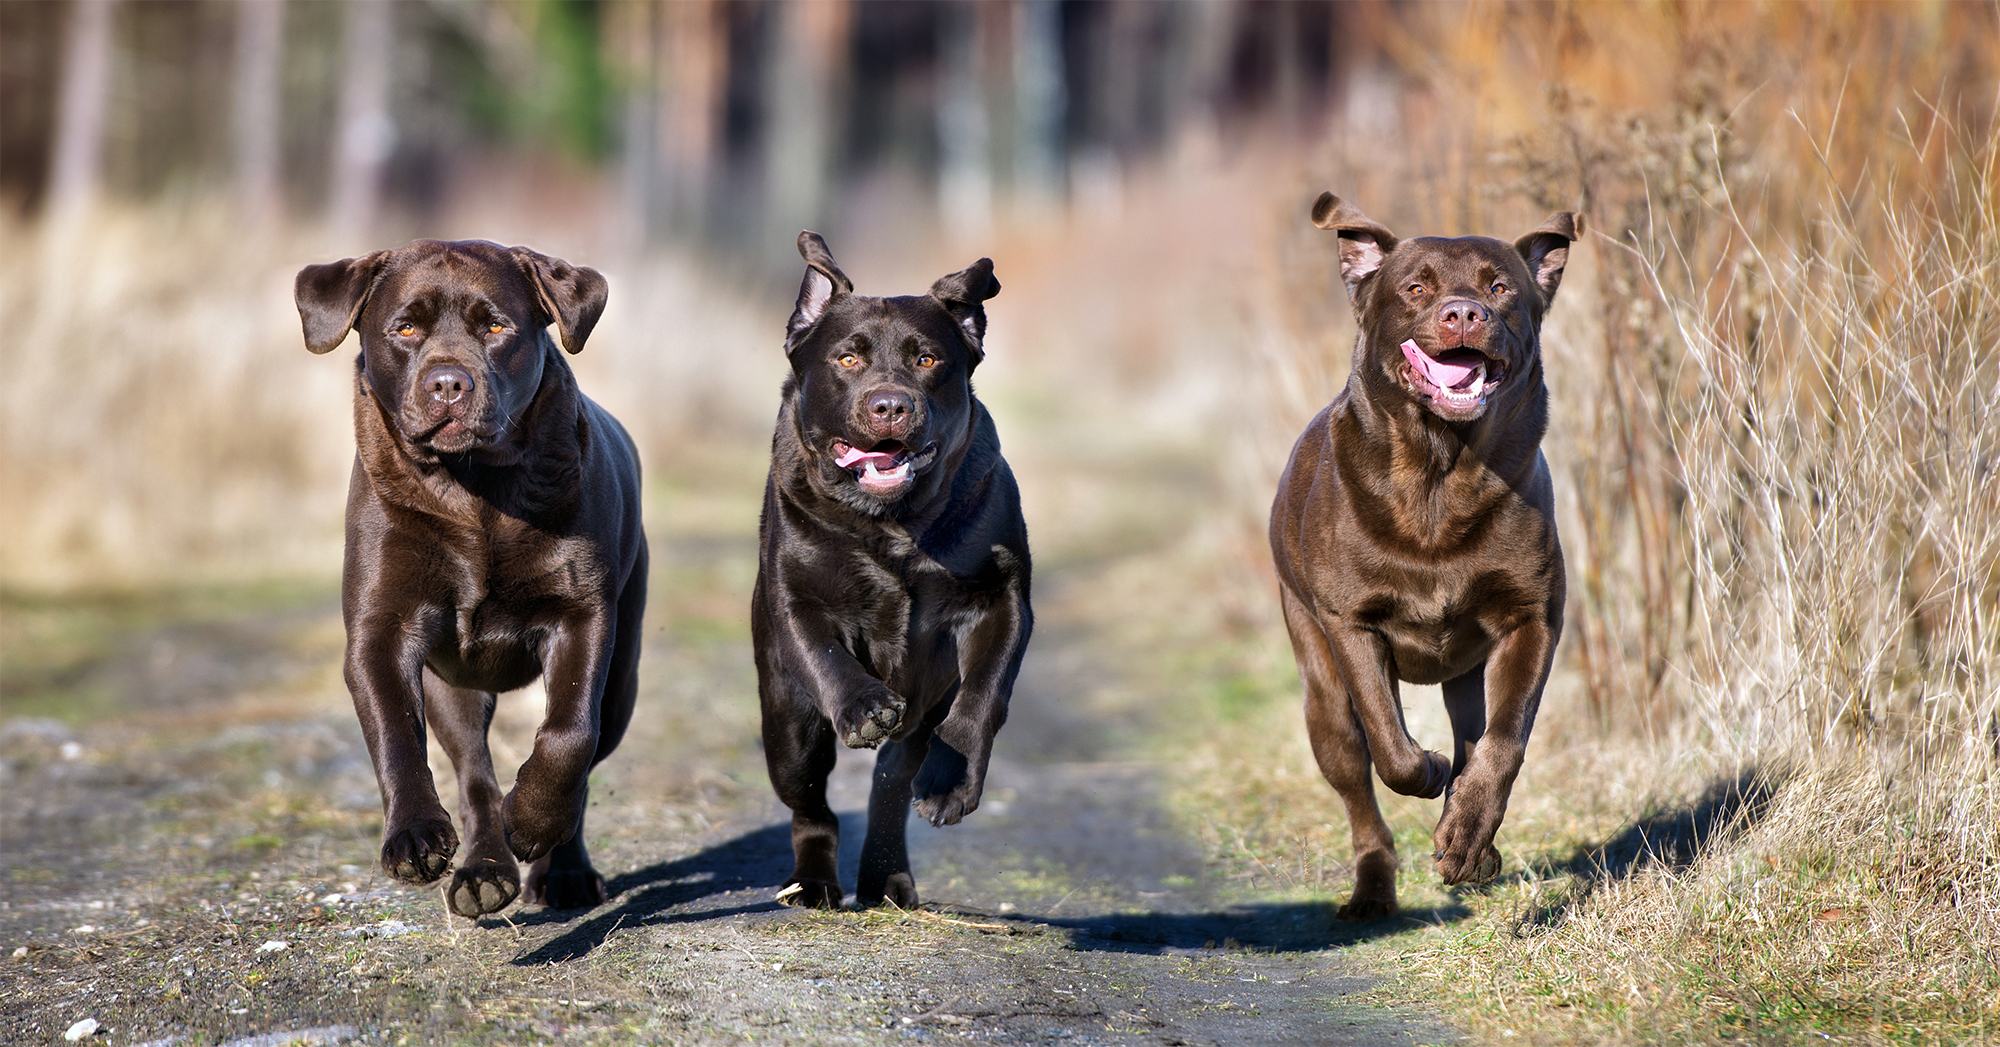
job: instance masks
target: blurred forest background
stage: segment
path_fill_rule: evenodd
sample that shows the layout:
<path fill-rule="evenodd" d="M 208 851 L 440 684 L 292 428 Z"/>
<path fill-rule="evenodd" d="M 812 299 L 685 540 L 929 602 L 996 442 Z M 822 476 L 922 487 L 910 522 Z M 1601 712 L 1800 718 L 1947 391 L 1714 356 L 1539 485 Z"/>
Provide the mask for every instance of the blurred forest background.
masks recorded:
<path fill-rule="evenodd" d="M 1192 805 L 1215 855 L 1321 892 L 1341 890 L 1345 830 L 1300 744 L 1275 761 L 1245 757 L 1298 732 L 1295 681 L 1273 599 L 1262 520 L 1291 439 L 1344 381 L 1353 328 L 1329 241 L 1305 217 L 1313 196 L 1330 188 L 1400 233 L 1517 235 L 1557 208 L 1585 211 L 1591 225 L 1545 331 L 1555 418 L 1548 442 L 1571 578 L 1568 633 L 1503 846 L 1579 848 L 1508 856 L 1539 871 L 1505 897 L 1530 912 L 1507 933 L 1456 941 L 1459 979 L 1436 993 L 1558 1002 L 1540 1021 L 1646 1039 L 1649 1021 L 1742 1029 L 1745 1013 L 1949 1032 L 2000 1026 L 2000 811 L 1992 783 L 2000 726 L 2000 16 L 1993 3 L 1331 3 L 1309 0 L 528 2 L 524 0 L 0 2 L 0 584 L 11 598 L 232 579 L 334 577 L 349 460 L 349 370 L 303 352 L 289 293 L 298 267 L 429 235 L 528 243 L 608 275 L 612 306 L 577 364 L 585 388 L 632 427 L 663 505 L 702 489 L 756 494 L 782 369 L 781 329 L 797 287 L 796 232 L 820 230 L 863 293 L 908 293 L 984 254 L 1004 284 L 980 381 L 1021 479 L 1044 585 L 1089 570 L 1096 604 L 1069 620 L 1191 686 Z M 1562 784 L 1585 780 L 1616 818 L 1734 782 L 1696 829 L 1730 845 L 1592 866 Z"/>

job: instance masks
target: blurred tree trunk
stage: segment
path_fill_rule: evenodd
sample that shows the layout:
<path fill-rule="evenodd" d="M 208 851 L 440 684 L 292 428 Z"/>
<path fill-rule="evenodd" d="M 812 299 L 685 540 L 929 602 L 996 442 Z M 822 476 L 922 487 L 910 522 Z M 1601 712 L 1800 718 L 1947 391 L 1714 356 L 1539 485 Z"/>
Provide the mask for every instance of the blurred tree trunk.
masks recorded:
<path fill-rule="evenodd" d="M 699 236 L 706 232 L 713 174 L 717 163 L 718 133 L 728 66 L 728 34 L 719 4 L 713 0 L 687 0 L 662 6 L 664 40 L 660 55 L 665 66 L 658 82 L 662 97 L 658 112 L 658 141 L 669 228 L 686 235 Z"/>
<path fill-rule="evenodd" d="M 392 5 L 378 0 L 354 0 L 347 4 L 347 25 L 341 62 L 332 193 L 328 222 L 337 250 L 350 250 L 364 242 L 375 222 L 379 206 L 384 168 L 394 145 L 395 129 L 387 110 L 390 64 Z"/>
<path fill-rule="evenodd" d="M 943 4 L 938 11 L 940 70 L 936 115 L 940 158 L 939 207 L 943 228 L 956 241 L 980 241 L 989 237 L 993 223 L 992 133 L 986 89 L 987 58 L 993 52 L 994 34 L 990 31 L 991 13 L 1002 9 L 983 4 Z"/>
<path fill-rule="evenodd" d="M 620 151 L 622 203 L 611 238 L 629 249 L 649 241 L 661 222 L 663 184 L 659 174 L 661 152 L 658 137 L 659 114 L 663 104 L 660 71 L 664 31 L 662 5 L 645 0 L 626 0 L 613 4 L 603 22 L 602 48 L 610 57 L 622 89 Z"/>
<path fill-rule="evenodd" d="M 1031 214 L 1052 209 L 1063 197 L 1066 161 L 1065 132 L 1067 97 L 1062 49 L 1063 31 L 1061 6 L 1058 0 L 1023 0 L 1016 9 L 1013 57 L 1014 114 L 1012 124 L 1013 189 L 1016 203 Z"/>
<path fill-rule="evenodd" d="M 800 230 L 823 223 L 837 117 L 838 76 L 844 71 L 851 13 L 846 0 L 823 0 L 811 3 L 782 4 L 773 9 L 775 60 L 766 64 L 764 168 L 766 240 L 790 244 Z"/>
<path fill-rule="evenodd" d="M 284 0 L 240 0 L 237 9 L 233 114 L 234 176 L 240 213 L 255 222 L 274 219 L 281 211 L 280 127 L 282 104 L 279 72 L 283 56 Z"/>
<path fill-rule="evenodd" d="M 80 0 L 73 10 L 67 40 L 49 180 L 47 216 L 53 239 L 62 240 L 97 200 L 102 172 L 105 123 L 112 70 L 114 0 Z"/>

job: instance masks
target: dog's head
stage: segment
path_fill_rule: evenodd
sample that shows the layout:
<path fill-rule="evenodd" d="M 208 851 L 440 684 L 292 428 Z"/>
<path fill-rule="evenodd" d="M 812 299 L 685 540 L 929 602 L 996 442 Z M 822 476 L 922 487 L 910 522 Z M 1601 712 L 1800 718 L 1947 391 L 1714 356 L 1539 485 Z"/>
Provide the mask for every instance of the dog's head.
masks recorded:
<path fill-rule="evenodd" d="M 926 295 L 884 298 L 857 295 L 818 234 L 804 231 L 797 244 L 808 265 L 794 312 L 789 320 L 786 350 L 793 371 L 787 386 L 810 480 L 819 491 L 864 512 L 879 516 L 922 501 L 942 487 L 950 465 L 958 460 L 968 438 L 973 401 L 970 376 L 982 357 L 986 318 L 982 303 L 1000 291 L 991 260 L 983 258 L 967 268 L 937 280 Z"/>
<path fill-rule="evenodd" d="M 1322 193 L 1312 210 L 1314 224 L 1339 234 L 1340 269 L 1363 331 L 1357 370 L 1372 390 L 1399 390 L 1448 422 L 1470 422 L 1484 415 L 1490 402 L 1524 388 L 1539 366 L 1539 327 L 1560 283 L 1571 244 L 1584 234 L 1583 215 L 1561 211 L 1511 244 L 1485 237 L 1399 239 L 1384 227 L 1332 193 Z"/>
<path fill-rule="evenodd" d="M 411 449 L 421 454 L 501 453 L 540 387 L 546 367 L 561 365 L 546 328 L 555 323 L 566 351 L 579 352 L 604 309 L 608 284 L 596 270 L 571 265 L 523 247 L 506 248 L 489 242 L 419 240 L 400 248 L 302 269 L 295 279 L 295 297 L 308 349 L 323 354 L 335 348 L 352 328 L 360 333 L 362 376 L 388 422 Z"/>

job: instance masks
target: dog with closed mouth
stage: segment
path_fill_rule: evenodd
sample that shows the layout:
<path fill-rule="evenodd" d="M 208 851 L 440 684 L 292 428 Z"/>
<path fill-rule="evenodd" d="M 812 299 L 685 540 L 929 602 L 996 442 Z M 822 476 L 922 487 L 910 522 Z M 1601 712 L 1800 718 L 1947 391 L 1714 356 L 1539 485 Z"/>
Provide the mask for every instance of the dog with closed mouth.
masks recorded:
<path fill-rule="evenodd" d="M 470 842 L 444 892 L 450 910 L 468 918 L 496 912 L 518 897 L 560 909 L 604 902 L 605 883 L 590 861 L 582 836 L 589 770 L 618 746 L 633 710 L 648 566 L 636 448 L 617 420 L 583 395 L 548 329 L 553 323 L 567 352 L 580 352 L 606 305 L 607 283 L 599 273 L 518 246 L 420 240 L 403 247 L 302 269 L 294 285 L 307 348 L 329 353 L 354 329 L 361 336 L 353 405 L 357 447 L 347 506 L 343 599 L 345 674 L 381 788 L 385 818 L 381 866 L 399 881 L 430 884 L 449 871 L 460 840 L 436 793 L 426 755 L 426 724 L 452 760 L 460 784 L 460 821 Z M 497 692 L 521 688 L 540 677 L 548 705 L 532 751 L 503 798 L 486 741 Z M 524 887 L 516 859 L 531 863 Z"/>
<path fill-rule="evenodd" d="M 1549 469 L 1540 450 L 1549 412 L 1539 340 L 1542 320 L 1560 284 L 1571 244 L 1583 234 L 1582 216 L 1561 212 L 1510 244 L 1485 237 L 1400 239 L 1350 204 L 1327 192 L 1312 207 L 1313 222 L 1338 236 L 1339 266 L 1360 326 L 1347 387 L 1309 425 L 1295 447 L 1276 494 L 1269 531 L 1283 610 L 1304 689 L 1308 738 L 1322 773 L 1346 805 L 1355 857 L 1357 885 L 1338 915 L 1356 921 L 1396 913 L 1394 841 L 1376 802 L 1370 769 L 1398 794 L 1447 798 L 1433 837 L 1435 864 L 1445 884 L 1490 881 L 1502 866 L 1494 840 L 1522 761 L 1562 626 L 1566 586 Z M 1451 759 L 1421 749 L 1406 730 L 1398 681 L 1440 685 L 1455 741 Z"/>
<path fill-rule="evenodd" d="M 857 295 L 818 234 L 805 231 L 797 242 L 807 268 L 784 343 L 791 370 L 784 384 L 760 526 L 760 559 L 751 608 L 768 774 L 778 796 L 791 810 L 795 869 L 778 896 L 788 904 L 836 908 L 845 898 L 837 868 L 839 825 L 826 796 L 837 747 L 878 748 L 856 895 L 858 904 L 912 907 L 919 901 L 904 838 L 910 807 L 937 826 L 955 824 L 979 805 L 994 737 L 1002 725 L 1032 626 L 1029 551 L 1016 482 L 1000 451 L 996 428 L 970 386 L 987 331 L 983 303 L 1000 291 L 989 258 L 937 280 L 926 295 L 884 298 Z"/>

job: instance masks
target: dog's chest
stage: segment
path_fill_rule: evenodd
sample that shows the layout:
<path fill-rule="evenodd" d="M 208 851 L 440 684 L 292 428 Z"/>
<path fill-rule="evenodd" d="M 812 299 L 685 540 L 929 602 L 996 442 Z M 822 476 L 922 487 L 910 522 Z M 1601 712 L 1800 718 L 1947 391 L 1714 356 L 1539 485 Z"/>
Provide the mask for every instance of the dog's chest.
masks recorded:
<path fill-rule="evenodd" d="M 850 613 L 843 616 L 843 633 L 856 657 L 871 673 L 904 693 L 931 692 L 957 678 L 956 628 L 968 602 L 965 583 L 905 540 L 877 550 L 854 550 L 849 570 L 852 581 Z"/>
<path fill-rule="evenodd" d="M 525 685 L 541 672 L 541 648 L 547 636 L 602 608 L 602 571 L 586 542 L 541 536 L 529 541 L 509 540 L 504 536 L 464 547 L 441 568 L 448 578 L 449 605 L 440 608 L 444 626 L 431 650 L 430 662 L 443 678 L 458 685 L 485 690 L 504 690 Z"/>

